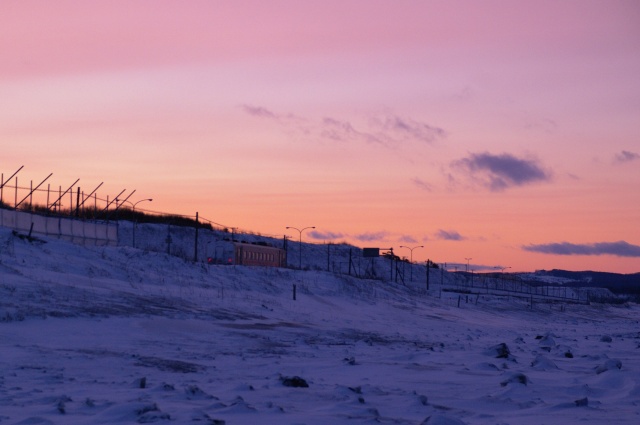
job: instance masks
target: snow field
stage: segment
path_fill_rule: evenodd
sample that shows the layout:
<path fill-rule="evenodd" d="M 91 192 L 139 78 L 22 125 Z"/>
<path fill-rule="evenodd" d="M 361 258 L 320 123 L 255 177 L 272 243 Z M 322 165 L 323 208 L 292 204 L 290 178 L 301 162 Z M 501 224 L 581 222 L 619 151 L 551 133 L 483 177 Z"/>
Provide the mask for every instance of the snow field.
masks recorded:
<path fill-rule="evenodd" d="M 441 292 L 436 284 L 428 294 L 393 283 L 362 280 L 321 272 L 194 264 L 163 254 L 128 248 L 85 248 L 54 240 L 41 243 L 23 240 L 2 229 L 0 240 L 0 424 L 186 423 L 203 424 L 323 424 L 372 423 L 395 424 L 565 424 L 602 423 L 635 424 L 640 422 L 640 308 L 636 306 L 535 305 L 533 309 L 520 299 L 480 297 L 457 305 L 458 294 Z M 309 387 L 286 386 L 292 382 L 305 382 Z M 294 283 L 298 289 L 295 302 L 291 294 Z"/>

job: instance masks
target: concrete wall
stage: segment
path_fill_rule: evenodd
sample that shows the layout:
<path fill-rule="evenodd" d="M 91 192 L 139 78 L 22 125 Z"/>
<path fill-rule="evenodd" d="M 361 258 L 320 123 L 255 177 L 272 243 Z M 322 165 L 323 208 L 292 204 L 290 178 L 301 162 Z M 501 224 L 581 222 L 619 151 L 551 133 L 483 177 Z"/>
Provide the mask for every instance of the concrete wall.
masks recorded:
<path fill-rule="evenodd" d="M 33 223 L 32 235 L 54 237 L 66 240 L 83 245 L 112 246 L 117 246 L 118 242 L 118 227 L 116 223 L 97 222 L 77 220 L 69 218 L 44 216 L 22 211 L 0 209 L 0 226 L 7 227 L 23 233 L 28 234 Z"/>

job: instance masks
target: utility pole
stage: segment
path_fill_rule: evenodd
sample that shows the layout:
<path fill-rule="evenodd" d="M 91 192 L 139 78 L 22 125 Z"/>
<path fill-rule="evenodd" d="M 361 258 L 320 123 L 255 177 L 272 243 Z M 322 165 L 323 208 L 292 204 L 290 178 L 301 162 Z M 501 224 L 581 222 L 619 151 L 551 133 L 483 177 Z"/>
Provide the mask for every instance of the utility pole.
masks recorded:
<path fill-rule="evenodd" d="M 302 267 L 301 255 L 302 249 L 302 244 L 301 240 L 302 236 L 302 232 L 307 229 L 315 229 L 315 226 L 311 226 L 300 229 L 291 226 L 287 226 L 286 229 L 293 229 L 298 231 L 299 233 L 299 268 L 301 271 Z"/>
<path fill-rule="evenodd" d="M 198 217 L 199 217 L 198 212 L 196 212 L 195 221 L 195 238 L 194 257 L 194 262 L 198 262 L 198 230 L 199 226 Z"/>
<path fill-rule="evenodd" d="M 426 265 L 426 286 L 427 292 L 429 289 L 430 269 L 430 261 L 428 258 Z"/>
<path fill-rule="evenodd" d="M 412 274 L 413 267 L 411 266 L 413 265 L 412 254 L 413 250 L 417 248 L 424 248 L 424 246 L 418 246 L 412 247 L 404 246 L 400 246 L 400 248 L 406 248 L 410 250 L 410 260 L 411 268 L 410 266 L 411 281 L 413 281 Z"/>

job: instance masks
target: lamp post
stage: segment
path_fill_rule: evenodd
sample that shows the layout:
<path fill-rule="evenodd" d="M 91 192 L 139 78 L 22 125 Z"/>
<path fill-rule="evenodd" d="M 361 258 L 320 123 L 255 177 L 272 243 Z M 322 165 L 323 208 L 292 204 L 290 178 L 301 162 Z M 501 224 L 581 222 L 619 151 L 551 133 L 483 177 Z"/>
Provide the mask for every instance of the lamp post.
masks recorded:
<path fill-rule="evenodd" d="M 413 268 L 412 265 L 413 264 L 412 255 L 413 249 L 420 248 L 424 248 L 424 246 L 406 247 L 408 246 L 400 246 L 400 248 L 406 248 L 410 250 L 410 264 L 411 262 L 410 270 L 411 278 L 410 276 L 411 281 L 413 280 L 412 275 Z"/>
<path fill-rule="evenodd" d="M 301 269 L 301 248 L 302 250 L 301 240 L 302 232 L 307 229 L 315 229 L 315 226 L 311 226 L 300 229 L 291 226 L 287 226 L 286 229 L 293 229 L 298 231 L 299 233 L 299 269 Z"/>
<path fill-rule="evenodd" d="M 470 271 L 469 270 L 469 261 L 473 259 L 471 258 L 465 258 L 465 259 L 467 262 L 466 272 Z"/>
<path fill-rule="evenodd" d="M 136 245 L 135 232 L 137 224 L 135 217 L 135 209 L 137 204 L 145 201 L 149 201 L 150 202 L 154 200 L 150 198 L 146 198 L 148 199 L 143 199 L 138 201 L 134 203 L 132 203 L 129 201 L 123 201 L 130 203 L 132 206 L 132 213 L 134 222 L 132 236 L 133 234 L 133 246 L 135 249 Z"/>
<path fill-rule="evenodd" d="M 511 268 L 512 267 L 507 267 L 497 266 L 493 268 L 500 269 L 501 269 L 501 279 L 503 282 L 503 289 L 504 287 L 504 271 L 509 268 Z"/>

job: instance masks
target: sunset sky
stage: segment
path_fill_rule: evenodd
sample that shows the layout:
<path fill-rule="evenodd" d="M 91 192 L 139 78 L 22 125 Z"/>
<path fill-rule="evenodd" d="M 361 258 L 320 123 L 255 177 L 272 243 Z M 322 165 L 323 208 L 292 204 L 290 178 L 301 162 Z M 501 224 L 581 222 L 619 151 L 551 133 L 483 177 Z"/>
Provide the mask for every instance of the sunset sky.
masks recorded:
<path fill-rule="evenodd" d="M 300 237 L 286 227 L 316 226 L 302 233 L 306 242 L 349 242 L 362 247 L 392 247 L 398 255 L 409 257 L 413 246 L 413 260 L 467 264 L 476 271 L 508 266 L 510 272 L 552 268 L 640 273 L 640 1 L 514 1 L 293 0 L 287 1 L 53 1 L 5 0 L 0 3 L 0 169 L 5 179 L 21 166 L 20 181 L 37 183 L 53 172 L 50 183 L 65 188 L 76 180 L 87 193 L 103 181 L 100 196 L 114 196 L 124 189 L 136 191 L 131 200 L 154 198 L 140 209 L 199 216 L 223 225 L 270 235 Z"/>

